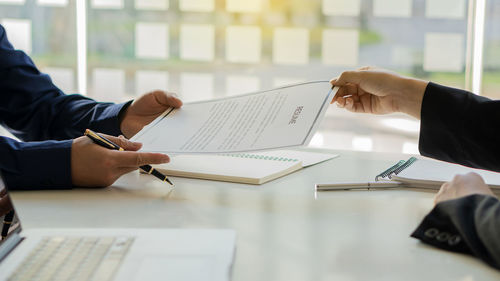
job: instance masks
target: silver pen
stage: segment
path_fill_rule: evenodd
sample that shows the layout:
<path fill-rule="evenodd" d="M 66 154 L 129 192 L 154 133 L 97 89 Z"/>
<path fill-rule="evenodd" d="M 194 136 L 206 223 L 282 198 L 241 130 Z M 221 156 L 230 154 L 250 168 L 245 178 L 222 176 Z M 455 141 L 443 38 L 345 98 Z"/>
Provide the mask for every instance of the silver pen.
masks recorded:
<path fill-rule="evenodd" d="M 382 188 L 394 188 L 403 186 L 403 183 L 394 181 L 376 181 L 374 182 L 363 182 L 355 183 L 351 182 L 341 183 L 329 183 L 317 184 L 315 185 L 316 191 L 324 191 L 347 190 L 361 189 Z"/>

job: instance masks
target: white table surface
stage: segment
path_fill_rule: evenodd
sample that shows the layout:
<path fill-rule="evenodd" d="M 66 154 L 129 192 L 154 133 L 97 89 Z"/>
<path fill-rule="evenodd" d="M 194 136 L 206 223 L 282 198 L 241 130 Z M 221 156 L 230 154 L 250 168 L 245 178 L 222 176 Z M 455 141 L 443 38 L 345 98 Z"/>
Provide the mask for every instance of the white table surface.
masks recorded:
<path fill-rule="evenodd" d="M 327 151 L 341 154 L 340 157 L 259 186 L 180 178 L 171 178 L 177 187 L 169 191 L 168 186 L 152 177 L 134 172 L 124 176 L 112 187 L 104 189 L 80 189 L 65 191 L 45 191 L 13 192 L 12 196 L 25 228 L 38 227 L 88 227 L 111 228 L 120 227 L 159 228 L 230 228 L 237 230 L 237 239 L 235 263 L 233 269 L 233 280 L 337 280 L 341 281 L 362 280 L 458 280 L 462 281 L 483 280 L 500 280 L 500 273 L 472 257 L 443 251 L 427 246 L 409 236 L 433 206 L 434 193 L 412 190 L 342 191 L 314 193 L 314 183 L 324 182 L 372 180 L 376 174 L 408 155 L 385 154 L 344 151 Z"/>

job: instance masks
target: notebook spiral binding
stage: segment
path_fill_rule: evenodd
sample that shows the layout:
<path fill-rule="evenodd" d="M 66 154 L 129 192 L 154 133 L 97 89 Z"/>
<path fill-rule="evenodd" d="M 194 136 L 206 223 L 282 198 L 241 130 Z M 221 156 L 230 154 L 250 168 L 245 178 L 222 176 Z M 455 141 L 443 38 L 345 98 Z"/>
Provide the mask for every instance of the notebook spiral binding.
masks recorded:
<path fill-rule="evenodd" d="M 418 159 L 414 157 L 410 157 L 405 163 L 399 167 L 392 173 L 388 176 L 390 177 L 394 174 L 397 175 L 402 171 L 412 165 L 412 164 Z"/>
<path fill-rule="evenodd" d="M 419 160 L 415 157 L 410 157 L 407 161 L 401 160 L 397 163 L 375 177 L 375 181 L 379 181 L 382 179 L 391 179 L 392 175 L 396 175 L 413 164 L 416 160 Z"/>
<path fill-rule="evenodd" d="M 233 154 L 220 154 L 218 155 L 225 156 L 241 158 L 261 159 L 262 160 L 282 161 L 287 162 L 296 162 L 300 160 L 298 159 L 297 159 L 282 157 L 269 156 L 256 154 L 250 154 L 246 153 L 242 154 L 237 154 L 231 153 Z"/>

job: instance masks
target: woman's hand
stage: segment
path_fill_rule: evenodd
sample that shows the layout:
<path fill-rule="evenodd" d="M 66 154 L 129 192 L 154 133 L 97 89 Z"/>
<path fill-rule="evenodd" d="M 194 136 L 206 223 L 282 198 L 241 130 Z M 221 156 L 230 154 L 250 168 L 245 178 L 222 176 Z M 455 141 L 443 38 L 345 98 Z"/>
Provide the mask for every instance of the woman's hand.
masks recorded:
<path fill-rule="evenodd" d="M 443 201 L 450 200 L 474 194 L 482 194 L 495 196 L 489 187 L 484 181 L 480 175 L 472 172 L 464 175 L 456 175 L 452 181 L 444 183 L 435 197 L 435 205 Z"/>
<path fill-rule="evenodd" d="M 420 112 L 424 93 L 428 83 L 420 80 L 403 77 L 397 74 L 384 70 L 380 70 L 369 67 L 365 67 L 355 71 L 348 71 L 344 72 L 337 78 L 331 80 L 332 86 L 338 86 L 339 90 L 331 102 L 332 103 L 336 102 L 338 106 L 354 112 L 362 113 L 381 114 L 386 114 L 396 112 L 403 112 L 420 119 Z"/>

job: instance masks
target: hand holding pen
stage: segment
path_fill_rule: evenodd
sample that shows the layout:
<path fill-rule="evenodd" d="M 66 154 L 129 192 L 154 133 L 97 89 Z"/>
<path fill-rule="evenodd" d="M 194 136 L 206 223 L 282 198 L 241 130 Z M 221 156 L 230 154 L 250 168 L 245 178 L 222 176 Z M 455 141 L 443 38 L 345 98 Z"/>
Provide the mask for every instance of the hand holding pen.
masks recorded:
<path fill-rule="evenodd" d="M 88 137 L 97 144 L 103 147 L 114 150 L 123 151 L 124 151 L 124 149 L 107 138 L 100 134 L 94 132 L 87 128 L 84 135 Z M 173 185 L 171 181 L 169 180 L 167 176 L 164 175 L 155 169 L 151 166 L 147 164 L 145 165 L 141 165 L 139 168 L 146 172 L 146 173 L 154 175 L 154 176 L 163 181 L 167 181 L 170 185 Z"/>
<path fill-rule="evenodd" d="M 71 176 L 73 185 L 89 187 L 99 187 L 108 186 L 112 184 L 121 176 L 137 169 L 141 166 L 147 165 L 167 163 L 171 160 L 166 154 L 142 152 L 138 151 L 141 147 L 141 143 L 132 142 L 126 139 L 101 134 L 99 134 L 120 147 L 125 151 L 112 150 L 111 147 L 107 148 L 95 144 L 95 142 L 88 137 L 84 136 L 74 139 L 71 148 L 71 166 Z"/>

